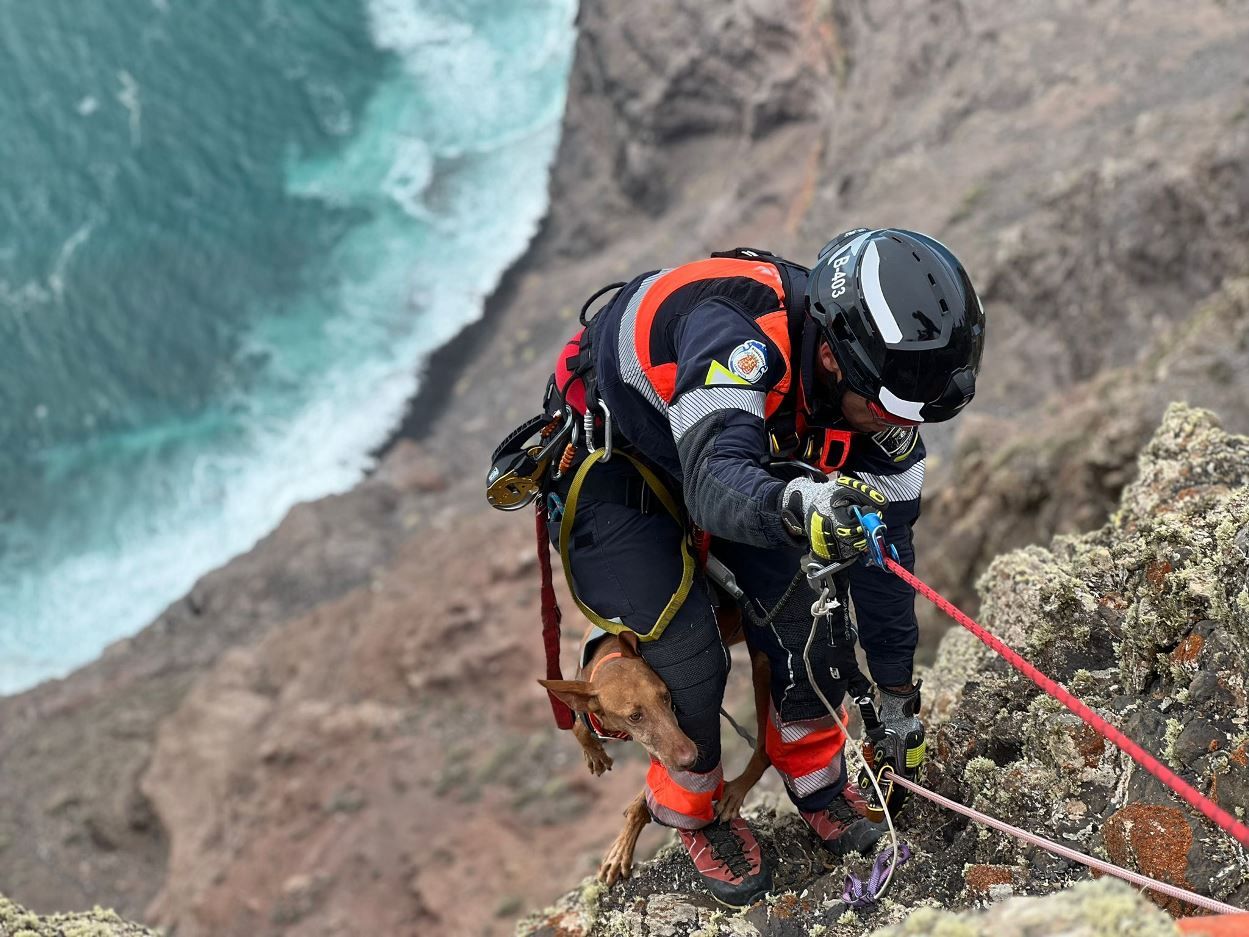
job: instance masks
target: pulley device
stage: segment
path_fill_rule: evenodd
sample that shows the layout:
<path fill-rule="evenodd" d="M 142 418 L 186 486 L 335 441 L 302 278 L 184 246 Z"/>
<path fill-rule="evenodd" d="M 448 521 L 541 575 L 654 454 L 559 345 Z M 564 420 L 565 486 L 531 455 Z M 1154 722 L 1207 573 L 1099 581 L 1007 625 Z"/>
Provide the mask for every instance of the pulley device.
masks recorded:
<path fill-rule="evenodd" d="M 553 461 L 568 441 L 574 442 L 579 420 L 574 419 L 571 409 L 566 408 L 554 417 L 542 415 L 531 418 L 508 435 L 494 451 L 490 470 L 487 476 L 487 499 L 491 506 L 504 511 L 520 510 L 531 504 L 542 492 L 544 481 Z"/>

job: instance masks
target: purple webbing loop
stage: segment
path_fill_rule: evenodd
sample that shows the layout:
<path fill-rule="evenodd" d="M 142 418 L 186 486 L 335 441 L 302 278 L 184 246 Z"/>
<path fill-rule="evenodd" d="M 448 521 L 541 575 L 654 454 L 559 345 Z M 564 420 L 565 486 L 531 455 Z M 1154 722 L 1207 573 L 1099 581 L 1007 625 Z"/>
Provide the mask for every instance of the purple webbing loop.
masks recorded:
<path fill-rule="evenodd" d="M 893 849 L 886 849 L 875 860 L 866 885 L 853 873 L 847 875 L 842 900 L 852 909 L 859 909 L 874 904 L 879 900 L 881 887 L 892 863 Z M 898 866 L 904 864 L 912 855 L 908 844 L 900 843 L 898 850 Z"/>

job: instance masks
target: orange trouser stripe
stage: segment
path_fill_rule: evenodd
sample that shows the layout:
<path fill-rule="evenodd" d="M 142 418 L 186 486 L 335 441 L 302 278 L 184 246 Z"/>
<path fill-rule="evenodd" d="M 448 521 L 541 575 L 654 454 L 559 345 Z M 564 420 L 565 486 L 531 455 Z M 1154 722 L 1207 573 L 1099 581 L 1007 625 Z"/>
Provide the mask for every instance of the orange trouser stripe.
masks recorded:
<path fill-rule="evenodd" d="M 704 792 L 696 792 L 688 790 L 675 781 L 664 766 L 652 759 L 647 775 L 647 784 L 655 803 L 689 818 L 710 822 L 714 819 L 714 809 L 713 804 L 721 795 L 723 788 L 723 778 L 711 789 Z"/>
<path fill-rule="evenodd" d="M 773 764 L 782 775 L 792 778 L 799 778 L 828 767 L 843 750 L 845 739 L 843 733 L 835 724 L 827 728 L 815 729 L 796 741 L 786 742 L 782 740 L 780 731 L 773 720 L 769 719 L 766 726 L 765 748 Z"/>

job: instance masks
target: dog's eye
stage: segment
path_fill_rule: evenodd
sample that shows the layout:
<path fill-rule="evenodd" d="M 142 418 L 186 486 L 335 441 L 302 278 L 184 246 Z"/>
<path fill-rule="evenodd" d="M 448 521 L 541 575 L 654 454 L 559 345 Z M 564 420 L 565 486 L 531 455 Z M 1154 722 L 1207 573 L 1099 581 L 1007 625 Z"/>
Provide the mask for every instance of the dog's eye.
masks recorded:
<path fill-rule="evenodd" d="M 628 719 L 630 723 L 636 724 L 641 722 L 643 718 L 643 713 L 640 711 L 635 711 L 629 715 Z"/>

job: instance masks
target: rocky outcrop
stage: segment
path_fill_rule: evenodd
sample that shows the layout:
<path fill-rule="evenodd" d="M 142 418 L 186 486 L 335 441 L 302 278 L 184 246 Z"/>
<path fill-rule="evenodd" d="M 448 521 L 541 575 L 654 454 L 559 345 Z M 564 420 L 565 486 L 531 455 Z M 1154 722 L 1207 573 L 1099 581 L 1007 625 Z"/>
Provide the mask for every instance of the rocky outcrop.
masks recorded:
<path fill-rule="evenodd" d="M 1057 538 L 1049 549 L 1032 546 L 997 559 L 981 579 L 984 625 L 1159 756 L 1224 808 L 1242 817 L 1249 808 L 1249 722 L 1245 677 L 1249 666 L 1249 438 L 1225 433 L 1208 411 L 1175 405 L 1140 456 L 1136 475 L 1110 522 L 1090 535 Z M 1189 810 L 1167 790 L 964 631 L 948 634 L 926 690 L 930 701 L 928 787 L 1001 819 L 1146 874 L 1242 906 L 1249 905 L 1249 852 Z M 777 873 L 775 894 L 738 916 L 728 916 L 701 894 L 680 847 L 672 846 L 610 891 L 590 883 L 522 926 L 522 934 L 599 935 L 673 933 L 785 935 L 809 931 L 847 936 L 898 922 L 917 907 L 969 908 L 1010 895 L 1050 893 L 1087 877 L 1087 870 L 912 799 L 899 816 L 901 836 L 914 850 L 881 907 L 848 915 L 840 899 L 845 873 L 863 870 L 865 859 L 825 866 L 799 818 L 774 799 L 756 807 L 753 816 Z M 1106 916 L 1074 897 L 1038 909 L 1009 903 L 957 933 L 1040 933 L 1024 923 L 1075 912 L 1072 926 L 1103 934 Z M 1139 933 L 1169 933 L 1161 916 L 1131 905 L 1122 890 L 1104 893 L 1142 917 Z M 887 934 L 927 933 L 941 917 L 927 911 Z M 1177 901 L 1158 899 L 1172 913 L 1192 911 Z"/>
<path fill-rule="evenodd" d="M 1140 456 L 1137 480 L 1130 485 L 1109 524 L 1086 536 L 1057 538 L 1050 549 L 1031 547 L 997 559 L 982 578 L 983 620 L 998 634 L 1229 811 L 1243 818 L 1249 806 L 1249 721 L 1245 677 L 1249 646 L 1249 439 L 1224 432 L 1210 413 L 1176 405 Z M 1243 848 L 1192 813 L 1154 779 L 1001 664 L 967 634 L 954 632 L 944 641 L 934 675 L 956 700 L 935 739 L 936 769 L 929 778 L 940 789 L 970 797 L 986 812 L 1035 819 L 1046 833 L 1149 873 L 1242 906 L 1249 902 L 1249 863 Z M 977 844 L 965 861 L 1018 863 L 1025 854 L 1011 844 Z"/>
<path fill-rule="evenodd" d="M 873 931 L 870 937 L 929 937 L 934 934 L 955 937 L 1051 937 L 1057 933 L 1068 937 L 1117 937 L 1126 933 L 1138 937 L 1172 937 L 1180 933 L 1173 920 L 1151 906 L 1124 884 L 1111 879 L 1095 883 L 1080 883 L 1068 891 L 1041 898 L 1013 898 L 1000 903 L 983 912 L 958 914 L 925 908 L 915 912 L 902 924 Z"/>
<path fill-rule="evenodd" d="M 91 912 L 59 914 L 44 917 L 31 912 L 0 895 L 0 937 L 158 937 L 157 932 L 123 920 L 114 912 L 96 908 Z"/>

